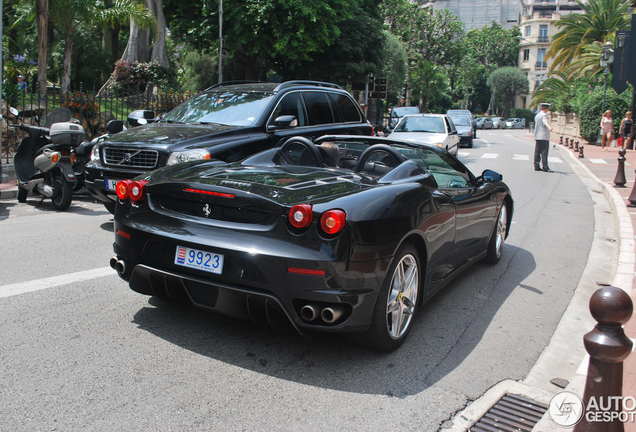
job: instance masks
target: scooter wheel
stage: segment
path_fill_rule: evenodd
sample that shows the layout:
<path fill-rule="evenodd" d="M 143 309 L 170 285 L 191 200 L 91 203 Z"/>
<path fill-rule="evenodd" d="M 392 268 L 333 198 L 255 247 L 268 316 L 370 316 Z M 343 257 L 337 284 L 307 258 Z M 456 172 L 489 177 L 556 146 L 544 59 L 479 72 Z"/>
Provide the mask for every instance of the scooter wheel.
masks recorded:
<path fill-rule="evenodd" d="M 55 191 L 52 201 L 54 208 L 61 211 L 66 210 L 70 206 L 72 199 L 73 192 L 71 184 L 63 179 L 61 175 L 56 176 L 52 185 Z"/>
<path fill-rule="evenodd" d="M 28 190 L 20 186 L 18 186 L 18 191 L 17 198 L 18 202 L 23 203 L 25 203 L 27 200 Z"/>

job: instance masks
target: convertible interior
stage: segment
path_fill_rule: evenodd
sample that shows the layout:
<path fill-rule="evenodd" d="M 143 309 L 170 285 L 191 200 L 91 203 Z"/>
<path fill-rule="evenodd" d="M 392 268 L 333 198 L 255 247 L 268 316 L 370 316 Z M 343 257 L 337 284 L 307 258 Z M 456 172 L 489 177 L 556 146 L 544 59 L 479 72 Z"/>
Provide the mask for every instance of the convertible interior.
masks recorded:
<path fill-rule="evenodd" d="M 355 172 L 375 180 L 394 181 L 414 175 L 414 171 L 419 171 L 423 174 L 431 174 L 440 188 L 464 188 L 472 185 L 471 176 L 466 169 L 449 155 L 421 146 L 415 146 L 386 140 L 341 138 L 333 137 L 328 140 L 318 140 L 318 145 L 303 137 L 295 137 L 288 140 L 279 148 L 275 150 L 273 161 L 278 165 L 336 168 Z"/>

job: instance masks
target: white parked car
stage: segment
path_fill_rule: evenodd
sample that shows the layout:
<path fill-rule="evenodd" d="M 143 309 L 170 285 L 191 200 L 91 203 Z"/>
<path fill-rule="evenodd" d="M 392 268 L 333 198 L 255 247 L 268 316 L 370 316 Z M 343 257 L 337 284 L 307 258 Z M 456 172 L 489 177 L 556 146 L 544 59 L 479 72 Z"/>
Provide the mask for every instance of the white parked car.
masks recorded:
<path fill-rule="evenodd" d="M 511 118 L 507 120 L 506 121 L 506 128 L 515 129 L 523 129 L 525 126 L 525 118 Z"/>
<path fill-rule="evenodd" d="M 457 156 L 460 138 L 452 121 L 447 115 L 441 114 L 412 114 L 403 117 L 389 136 L 392 138 L 415 142 L 423 145 L 440 147 L 445 149 L 455 156 Z"/>

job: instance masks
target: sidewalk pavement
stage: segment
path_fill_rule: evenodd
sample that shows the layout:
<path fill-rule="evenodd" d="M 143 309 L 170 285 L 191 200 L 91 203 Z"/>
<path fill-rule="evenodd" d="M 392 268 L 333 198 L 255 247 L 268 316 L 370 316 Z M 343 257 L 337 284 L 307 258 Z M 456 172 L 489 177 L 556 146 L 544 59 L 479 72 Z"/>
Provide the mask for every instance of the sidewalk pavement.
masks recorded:
<path fill-rule="evenodd" d="M 591 194 L 595 202 L 595 239 L 581 280 L 572 300 L 550 342 L 524 381 L 519 382 L 507 380 L 497 384 L 456 416 L 440 430 L 447 431 L 467 430 L 487 412 L 506 393 L 520 394 L 547 405 L 554 394 L 563 390 L 550 382 L 550 378 L 565 377 L 569 382 L 565 390 L 572 391 L 582 397 L 587 370 L 587 360 L 582 341 L 583 335 L 591 330 L 596 323 L 590 316 L 588 303 L 591 294 L 605 281 L 628 292 L 636 305 L 636 293 L 634 282 L 636 259 L 636 243 L 634 234 L 636 226 L 636 206 L 631 207 L 628 200 L 636 181 L 636 150 L 627 150 L 624 173 L 626 182 L 625 187 L 617 187 L 614 183 L 617 174 L 619 153 L 617 148 L 611 148 L 607 152 L 593 145 L 584 145 L 584 158 L 578 157 L 580 153 L 559 144 L 559 136 L 552 135 L 549 158 L 559 158 L 573 166 L 590 191 L 599 194 Z M 636 354 L 632 353 L 624 363 L 623 396 L 636 396 Z M 3 181 L 0 185 L 0 199 L 16 199 L 17 193 L 12 166 L 3 165 Z M 544 432 L 569 430 L 556 426 L 547 412 L 532 431 Z M 625 333 L 636 342 L 636 313 L 625 326 Z M 636 432 L 636 423 L 626 422 L 624 432 Z M 575 362 L 578 366 L 575 376 L 567 376 Z M 522 134 L 519 138 L 533 140 L 533 134 Z M 616 244 L 607 240 L 617 235 Z M 557 172 L 536 175 L 561 175 Z M 528 164 L 528 171 L 533 169 L 531 160 Z M 603 195 L 606 200 L 593 195 Z M 606 219 L 600 224 L 600 218 Z"/>

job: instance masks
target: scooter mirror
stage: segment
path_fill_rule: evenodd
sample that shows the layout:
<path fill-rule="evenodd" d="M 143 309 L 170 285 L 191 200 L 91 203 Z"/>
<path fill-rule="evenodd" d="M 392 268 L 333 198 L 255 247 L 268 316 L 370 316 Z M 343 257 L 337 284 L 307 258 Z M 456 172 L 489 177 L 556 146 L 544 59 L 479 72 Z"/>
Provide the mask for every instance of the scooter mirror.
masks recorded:
<path fill-rule="evenodd" d="M 9 111 L 12 115 L 17 116 L 18 116 L 19 113 L 17 109 L 13 107 L 9 107 Z"/>

